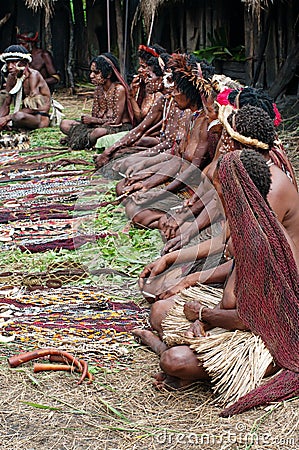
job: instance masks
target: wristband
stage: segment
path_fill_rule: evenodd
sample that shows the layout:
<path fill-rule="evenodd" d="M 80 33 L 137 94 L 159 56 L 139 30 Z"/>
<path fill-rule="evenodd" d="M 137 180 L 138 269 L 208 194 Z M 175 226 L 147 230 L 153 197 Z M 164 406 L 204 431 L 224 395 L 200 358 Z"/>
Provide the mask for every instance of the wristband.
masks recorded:
<path fill-rule="evenodd" d="M 202 305 L 199 310 L 198 315 L 198 317 L 199 315 L 198 320 L 202 322 L 203 321 L 202 316 L 202 312 L 205 307 L 205 306 Z"/>

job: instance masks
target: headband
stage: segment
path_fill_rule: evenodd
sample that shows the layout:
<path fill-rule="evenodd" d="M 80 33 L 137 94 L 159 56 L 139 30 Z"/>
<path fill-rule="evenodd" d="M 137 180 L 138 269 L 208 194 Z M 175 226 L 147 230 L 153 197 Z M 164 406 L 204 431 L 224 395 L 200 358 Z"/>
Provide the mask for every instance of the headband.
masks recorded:
<path fill-rule="evenodd" d="M 243 144 L 263 149 L 264 150 L 269 150 L 269 145 L 262 142 L 254 138 L 247 137 L 242 135 L 233 129 L 229 123 L 228 118 L 231 114 L 235 114 L 233 107 L 230 105 L 219 105 L 218 103 L 219 108 L 218 117 L 224 126 L 229 135 L 235 140 Z"/>
<path fill-rule="evenodd" d="M 153 56 L 158 58 L 159 56 L 159 54 L 152 48 L 141 44 L 140 46 L 139 44 L 138 50 L 144 51 L 151 54 Z"/>
<path fill-rule="evenodd" d="M 2 62 L 20 60 L 27 60 L 29 64 L 32 60 L 32 58 L 30 54 L 29 53 L 15 52 L 9 52 L 7 53 L 3 53 L 0 55 L 0 59 Z"/>
<path fill-rule="evenodd" d="M 27 42 L 36 42 L 38 41 L 38 37 L 39 33 L 37 31 L 33 37 L 29 37 L 28 35 L 24 34 L 17 34 L 16 37 L 19 41 L 20 40 Z"/>
<path fill-rule="evenodd" d="M 229 94 L 234 90 L 230 88 L 226 88 L 221 92 L 217 95 L 217 99 L 216 100 L 218 104 L 223 105 L 231 105 L 229 98 L 228 100 Z M 282 118 L 281 120 L 281 115 L 277 107 L 276 103 L 272 103 L 273 109 L 275 116 L 273 120 L 275 128 L 276 127 L 281 124 Z M 239 103 L 239 99 L 242 92 L 243 88 L 241 88 L 238 93 L 234 101 L 235 105 L 233 105 L 234 109 L 238 109 L 240 108 Z"/>

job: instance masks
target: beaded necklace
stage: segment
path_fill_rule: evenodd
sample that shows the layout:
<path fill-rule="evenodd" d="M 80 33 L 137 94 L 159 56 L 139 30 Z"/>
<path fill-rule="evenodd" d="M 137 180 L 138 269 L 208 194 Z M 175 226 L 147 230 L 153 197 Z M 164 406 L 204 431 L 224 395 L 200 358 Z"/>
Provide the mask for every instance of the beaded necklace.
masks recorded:
<path fill-rule="evenodd" d="M 104 88 L 100 85 L 95 96 L 94 105 L 92 109 L 92 115 L 97 118 L 107 119 L 107 121 L 115 121 L 117 116 L 117 84 L 114 84 L 105 92 Z"/>

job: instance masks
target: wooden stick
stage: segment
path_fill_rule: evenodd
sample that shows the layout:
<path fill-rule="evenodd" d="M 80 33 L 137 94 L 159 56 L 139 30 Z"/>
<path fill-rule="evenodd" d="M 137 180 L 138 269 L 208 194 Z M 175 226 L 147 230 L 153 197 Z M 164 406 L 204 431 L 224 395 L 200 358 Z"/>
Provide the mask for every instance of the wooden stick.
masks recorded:
<path fill-rule="evenodd" d="M 35 363 L 33 367 L 34 374 L 35 373 L 36 373 L 44 371 L 60 371 L 58 370 L 64 371 L 68 371 L 73 372 L 71 371 L 79 370 L 73 366 L 66 364 L 65 365 L 59 364 L 53 364 L 39 363 Z"/>

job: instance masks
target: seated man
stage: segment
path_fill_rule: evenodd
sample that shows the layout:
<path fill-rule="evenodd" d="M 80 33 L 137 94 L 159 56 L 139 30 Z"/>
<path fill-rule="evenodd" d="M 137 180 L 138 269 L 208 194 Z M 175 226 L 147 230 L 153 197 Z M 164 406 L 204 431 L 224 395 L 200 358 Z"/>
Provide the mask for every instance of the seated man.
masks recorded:
<path fill-rule="evenodd" d="M 7 75 L 5 90 L 7 94 L 0 108 L 0 129 L 23 128 L 32 129 L 48 127 L 50 122 L 50 117 L 49 112 L 51 104 L 51 96 L 49 88 L 45 80 L 39 72 L 29 67 L 31 60 L 31 56 L 27 49 L 19 45 L 12 45 L 3 52 L 0 57 L 1 61 L 5 63 L 2 69 Z M 10 111 L 11 104 L 14 103 L 14 112 Z"/>
<path fill-rule="evenodd" d="M 90 65 L 90 80 L 96 87 L 94 94 L 94 98 L 91 115 L 82 115 L 80 122 L 75 120 L 63 119 L 60 125 L 61 131 L 69 137 L 64 143 L 68 143 L 70 148 L 77 149 L 92 148 L 100 137 L 110 134 L 114 134 L 132 129 L 133 115 L 130 102 L 128 99 L 128 87 L 121 75 L 118 62 L 115 56 L 109 53 L 105 53 L 92 59 Z"/>
<path fill-rule="evenodd" d="M 37 47 L 38 37 L 38 32 L 34 33 L 29 33 L 23 33 L 17 35 L 17 39 L 18 43 L 25 47 L 30 53 L 32 58 L 30 65 L 30 67 L 34 69 L 39 71 L 47 83 L 52 93 L 57 84 L 60 80 L 60 77 L 55 68 L 53 58 L 50 52 L 41 48 Z"/>
<path fill-rule="evenodd" d="M 292 241 L 271 210 L 266 200 L 271 184 L 270 170 L 264 158 L 255 152 L 244 150 L 227 153 L 221 160 L 214 177 L 214 183 L 227 215 L 233 244 L 234 266 L 223 292 L 222 300 L 215 308 L 204 305 L 204 295 L 201 302 L 187 302 L 180 296 L 176 310 L 179 314 L 174 324 L 174 309 L 170 320 L 164 319 L 160 331 L 171 347 L 147 330 L 135 330 L 134 334 L 153 349 L 160 357 L 160 365 L 164 373 L 157 375 L 155 384 L 159 387 L 166 385 L 176 388 L 188 385 L 194 381 L 212 378 L 214 383 L 221 384 L 222 403 L 231 405 L 220 414 L 225 417 L 238 413 L 259 405 L 287 399 L 299 394 L 298 330 L 299 308 L 299 260 Z M 269 381 L 260 386 L 263 377 L 277 370 L 279 366 L 284 369 Z M 183 319 L 186 323 L 185 332 L 181 326 Z M 241 330 L 230 334 L 224 330 Z M 253 333 L 242 334 L 242 330 L 249 330 Z M 234 393 L 230 390 L 234 384 Z"/>

